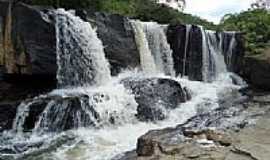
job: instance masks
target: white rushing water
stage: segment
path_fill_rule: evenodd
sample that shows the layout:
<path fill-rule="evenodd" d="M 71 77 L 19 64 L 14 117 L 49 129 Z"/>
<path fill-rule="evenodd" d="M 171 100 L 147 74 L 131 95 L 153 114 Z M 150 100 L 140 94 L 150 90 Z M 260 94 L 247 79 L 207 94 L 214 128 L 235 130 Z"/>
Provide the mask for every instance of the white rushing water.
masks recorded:
<path fill-rule="evenodd" d="M 133 26 L 135 33 L 136 43 L 139 49 L 139 50 L 141 57 L 141 65 L 144 71 L 147 71 L 153 74 L 158 73 L 167 74 L 165 75 L 175 76 L 174 65 L 172 57 L 172 51 L 169 44 L 168 43 L 167 38 L 165 32 L 167 26 L 161 25 L 155 22 L 142 22 L 138 20 L 132 20 L 131 23 Z"/>
<path fill-rule="evenodd" d="M 69 12 L 62 10 L 57 10 L 56 15 L 58 67 L 58 72 L 57 77 L 59 84 L 62 88 L 57 89 L 45 95 L 41 95 L 35 98 L 30 102 L 23 102 L 20 106 L 13 125 L 13 132 L 7 132 L 0 138 L 1 146 L 17 150 L 15 158 L 27 160 L 35 159 L 66 160 L 109 160 L 123 152 L 135 149 L 138 137 L 153 129 L 159 129 L 167 127 L 173 127 L 184 122 L 199 113 L 208 112 L 219 107 L 219 100 L 238 91 L 242 84 L 240 77 L 236 78 L 240 85 L 234 85 L 231 78 L 231 73 L 227 72 L 223 56 L 222 56 L 217 38 L 213 32 L 205 31 L 202 27 L 203 39 L 203 65 L 206 82 L 191 81 L 182 77 L 174 77 L 172 54 L 165 35 L 164 28 L 156 23 L 145 23 L 138 21 L 131 21 L 135 32 L 137 46 L 140 52 L 142 72 L 132 71 L 126 71 L 115 77 L 110 77 L 110 73 L 108 63 L 105 58 L 102 43 L 98 38 L 95 31 L 90 24 L 83 21 Z M 135 96 L 120 83 L 125 78 L 143 79 L 156 77 L 171 79 L 176 81 L 189 90 L 192 98 L 190 101 L 180 104 L 174 109 L 166 109 L 166 119 L 162 121 L 150 122 L 145 122 L 139 121 L 136 117 L 138 105 L 135 100 Z M 25 120 L 29 116 L 29 107 L 39 102 L 45 102 L 44 110 L 37 119 L 32 133 L 23 133 Z M 188 39 L 191 26 L 187 28 L 186 39 Z M 68 131 L 62 131 L 70 126 L 75 129 Z M 185 45 L 185 56 L 187 53 L 187 42 Z M 212 83 L 205 83 L 211 78 Z M 21 138 L 16 138 L 19 132 Z M 217 74 L 223 78 L 216 78 Z"/>
<path fill-rule="evenodd" d="M 146 34 L 148 44 L 151 51 L 151 53 L 154 57 L 156 66 L 159 73 L 163 73 L 167 75 L 174 76 L 175 76 L 173 59 L 172 58 L 172 51 L 169 44 L 168 43 L 165 33 L 166 26 L 163 26 L 155 22 L 139 22 L 143 24 L 144 30 L 145 36 Z"/>
<path fill-rule="evenodd" d="M 59 87 L 64 87 L 88 85 L 100 85 L 106 82 L 110 79 L 110 73 L 109 64 L 106 58 L 101 40 L 97 38 L 97 34 L 93 28 L 88 22 L 84 22 L 83 20 L 69 12 L 59 8 L 56 12 L 56 25 L 57 47 L 57 62 L 58 64 L 57 79 Z"/>
<path fill-rule="evenodd" d="M 148 122 L 139 122 L 138 120 L 134 119 L 128 123 L 125 123 L 121 125 L 108 126 L 98 129 L 90 129 L 84 128 L 77 130 L 73 131 L 77 138 L 78 143 L 74 145 L 70 146 L 64 146 L 60 148 L 55 152 L 51 153 L 58 160 L 108 160 L 112 158 L 117 155 L 130 150 L 135 149 L 137 140 L 137 138 L 144 134 L 148 131 L 154 129 L 160 129 L 166 127 L 173 127 L 177 124 L 181 124 L 199 112 L 208 112 L 218 107 L 219 107 L 218 101 L 219 99 L 218 95 L 223 95 L 230 94 L 238 89 L 238 86 L 235 86 L 223 81 L 218 81 L 213 83 L 195 82 L 190 81 L 186 79 L 176 78 L 175 80 L 179 82 L 184 86 L 190 89 L 192 96 L 192 100 L 183 104 L 179 105 L 176 109 L 172 110 L 168 110 L 168 117 L 166 120 L 154 123 Z M 135 75 L 139 77 L 141 75 Z M 169 77 L 163 76 L 169 78 Z"/>
<path fill-rule="evenodd" d="M 202 27 L 200 27 L 202 35 L 203 45 L 202 43 L 203 55 L 203 68 L 202 66 L 203 80 L 206 82 L 211 82 L 215 80 L 221 75 L 228 72 L 224 57 L 222 46 L 220 43 L 221 40 L 222 42 L 222 37 L 219 41 L 218 39 L 218 35 L 220 37 L 217 32 L 214 31 L 206 30 Z"/>
<path fill-rule="evenodd" d="M 135 20 L 132 20 L 131 23 L 133 27 L 135 34 L 135 38 L 139 53 L 140 53 L 140 60 L 142 71 L 149 74 L 155 74 L 157 73 L 157 69 L 154 58 L 149 47 L 146 36 L 144 32 L 143 23 L 139 21 Z"/>
<path fill-rule="evenodd" d="M 232 67 L 232 61 L 233 51 L 235 48 L 236 47 L 236 43 L 235 32 L 226 32 L 226 33 L 231 35 L 232 37 L 230 41 L 229 47 L 227 53 L 225 54 L 226 56 L 226 61 L 229 69 L 233 68 Z"/>

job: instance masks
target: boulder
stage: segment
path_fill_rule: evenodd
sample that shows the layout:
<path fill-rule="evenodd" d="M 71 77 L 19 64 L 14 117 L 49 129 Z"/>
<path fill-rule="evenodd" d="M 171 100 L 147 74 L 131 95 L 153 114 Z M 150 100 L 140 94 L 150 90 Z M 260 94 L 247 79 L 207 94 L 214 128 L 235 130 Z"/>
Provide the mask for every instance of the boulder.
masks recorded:
<path fill-rule="evenodd" d="M 119 15 L 103 13 L 88 11 L 86 16 L 80 16 L 84 18 L 98 28 L 97 29 L 98 36 L 103 43 L 106 56 L 111 66 L 111 72 L 113 76 L 125 69 L 132 69 L 140 66 L 140 56 L 136 44 L 134 37 L 134 32 L 130 23 L 129 22 L 128 18 Z"/>
<path fill-rule="evenodd" d="M 267 52 L 267 53 L 259 55 L 245 57 L 245 63 L 243 69 L 244 70 L 243 77 L 250 83 L 253 88 L 263 90 L 269 91 L 270 89 L 270 51 Z"/>
<path fill-rule="evenodd" d="M 127 89 L 131 90 L 134 95 L 135 95 L 135 99 L 138 104 L 137 113 L 137 119 L 144 121 L 149 121 L 162 120 L 166 118 L 166 109 L 173 109 L 177 107 L 181 103 L 185 102 L 187 99 L 187 95 L 179 83 L 171 79 L 153 78 L 142 79 L 138 78 L 128 78 L 121 81 Z"/>

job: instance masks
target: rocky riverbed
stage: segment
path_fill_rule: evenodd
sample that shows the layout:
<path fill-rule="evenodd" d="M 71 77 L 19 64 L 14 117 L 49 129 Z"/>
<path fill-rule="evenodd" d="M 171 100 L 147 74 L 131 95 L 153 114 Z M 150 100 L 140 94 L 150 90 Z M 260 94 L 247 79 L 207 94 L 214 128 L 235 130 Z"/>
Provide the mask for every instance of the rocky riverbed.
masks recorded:
<path fill-rule="evenodd" d="M 173 159 L 182 160 L 249 160 L 268 160 L 270 156 L 270 143 L 269 139 L 270 131 L 270 100 L 269 102 L 270 94 L 268 93 L 252 93 L 252 96 L 243 102 L 234 102 L 233 108 L 220 108 L 210 113 L 198 115 L 188 120 L 185 124 L 177 126 L 178 127 L 151 131 L 140 137 L 137 142 L 137 147 L 135 151 L 127 152 L 124 156 L 120 155 L 114 159 L 129 160 L 169 160 Z"/>

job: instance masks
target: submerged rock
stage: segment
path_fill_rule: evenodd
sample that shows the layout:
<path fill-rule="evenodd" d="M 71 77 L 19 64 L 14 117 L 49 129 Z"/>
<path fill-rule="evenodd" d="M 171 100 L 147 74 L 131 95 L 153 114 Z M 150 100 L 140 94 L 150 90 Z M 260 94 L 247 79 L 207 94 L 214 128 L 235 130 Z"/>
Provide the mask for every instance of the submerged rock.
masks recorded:
<path fill-rule="evenodd" d="M 37 79 L 33 81 L 33 79 L 22 79 L 19 83 L 15 77 L 13 77 L 14 81 L 12 83 L 4 82 L 0 81 L 0 132 L 4 130 L 8 130 L 12 128 L 12 125 L 16 115 L 18 105 L 23 101 L 28 98 L 32 98 L 39 95 L 39 94 L 43 94 L 49 91 L 55 87 L 54 84 L 44 82 L 45 78 L 44 79 L 39 81 Z"/>
<path fill-rule="evenodd" d="M 17 106 L 19 104 L 15 103 L 17 104 L 0 104 L 0 132 L 2 132 L 2 131 L 11 129 L 12 127 L 13 122 L 16 116 Z"/>
<path fill-rule="evenodd" d="M 185 102 L 187 99 L 187 95 L 179 83 L 175 81 L 170 79 L 152 78 L 143 79 L 131 78 L 126 78 L 122 82 L 126 88 L 131 90 L 135 97 L 136 102 L 138 103 L 137 114 L 138 119 L 145 121 L 149 121 L 162 120 L 166 118 L 166 109 L 173 109 L 177 107 L 181 103 Z"/>

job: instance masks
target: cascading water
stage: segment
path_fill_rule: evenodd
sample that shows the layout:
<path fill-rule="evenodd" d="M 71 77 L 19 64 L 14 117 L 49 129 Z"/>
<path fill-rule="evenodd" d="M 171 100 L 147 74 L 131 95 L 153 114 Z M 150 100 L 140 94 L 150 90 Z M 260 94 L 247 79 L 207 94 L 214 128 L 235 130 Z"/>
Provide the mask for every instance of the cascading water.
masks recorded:
<path fill-rule="evenodd" d="M 167 75 L 175 76 L 175 74 L 173 66 L 174 66 L 172 56 L 172 51 L 169 44 L 168 45 L 166 34 L 165 36 L 164 27 L 166 26 L 161 26 L 161 25 L 155 22 L 140 22 L 143 24 L 144 30 L 145 33 L 147 38 L 148 44 L 150 48 L 151 52 L 154 57 L 156 66 L 158 71 Z"/>
<path fill-rule="evenodd" d="M 133 27 L 135 34 L 135 38 L 136 42 L 140 55 L 141 66 L 143 71 L 150 74 L 154 74 L 157 73 L 156 66 L 153 56 L 149 47 L 149 45 L 147 41 L 146 34 L 145 36 L 144 30 L 143 23 L 139 21 L 133 20 L 132 19 L 131 23 Z"/>
<path fill-rule="evenodd" d="M 224 51 L 225 60 L 227 64 L 229 70 L 232 70 L 232 64 L 233 52 L 234 48 L 235 50 L 236 44 L 235 32 L 225 32 L 225 33 L 230 35 L 231 37 L 228 50 L 226 51 Z"/>
<path fill-rule="evenodd" d="M 188 46 L 189 42 L 190 32 L 192 28 L 192 25 L 186 25 L 186 35 L 185 39 L 186 37 L 185 42 L 185 48 L 183 60 L 183 69 L 182 76 L 186 75 L 186 68 L 187 56 L 188 52 L 187 54 L 188 50 Z"/>
<path fill-rule="evenodd" d="M 63 88 L 70 87 L 77 87 L 94 85 L 97 86 L 107 83 L 111 79 L 109 65 L 105 57 L 102 43 L 98 38 L 96 33 L 89 23 L 85 22 L 71 13 L 62 9 L 58 9 L 55 13 L 56 21 L 57 51 L 57 59 L 58 69 L 57 74 L 58 86 Z M 90 100 L 94 95 L 81 92 L 71 96 L 67 96 L 67 98 L 51 99 L 49 94 L 42 97 L 37 97 L 34 101 L 27 104 L 22 103 L 19 107 L 18 113 L 13 126 L 14 130 L 22 132 L 25 118 L 28 117 L 29 107 L 37 101 L 47 101 L 45 109 L 36 122 L 34 130 L 37 133 L 62 131 L 68 127 L 73 127 L 75 128 L 92 125 L 94 123 L 98 125 L 96 121 L 98 114 L 94 109 L 97 104 Z M 103 98 L 96 95 L 96 99 L 102 100 Z M 68 122 L 66 121 L 71 118 L 73 122 Z"/>
<path fill-rule="evenodd" d="M 55 12 L 56 16 L 56 23 L 57 45 L 57 59 L 58 65 L 57 78 L 59 87 L 68 87 L 73 86 L 73 87 L 85 85 L 100 85 L 106 82 L 110 79 L 110 73 L 109 64 L 105 57 L 102 42 L 98 39 L 95 31 L 89 23 L 82 20 L 78 17 L 74 16 L 73 14 L 62 9 L 59 9 Z"/>
<path fill-rule="evenodd" d="M 211 82 L 217 79 L 220 74 L 223 74 L 228 72 L 225 62 L 224 56 L 222 52 L 223 52 L 220 44 L 218 39 L 218 35 L 217 32 L 212 31 L 208 30 L 204 30 L 204 29 L 205 28 L 201 27 L 202 38 L 203 44 L 203 53 L 202 51 L 203 57 L 203 65 L 202 70 L 203 76 L 203 80 L 207 82 Z"/>
<path fill-rule="evenodd" d="M 165 33 L 166 26 L 163 26 L 155 22 L 143 22 L 136 20 L 132 20 L 131 22 L 133 26 L 135 33 L 136 41 L 141 57 L 141 63 L 143 70 L 151 70 L 146 68 L 151 68 L 153 74 L 154 73 L 162 73 L 168 75 L 175 76 L 175 72 L 173 66 L 174 66 L 172 56 L 172 50 L 170 49 L 170 45 L 168 44 L 167 39 Z M 148 60 L 147 64 L 149 65 L 145 65 L 146 59 Z M 149 67 L 144 67 L 144 66 L 148 66 Z"/>

